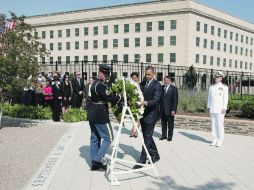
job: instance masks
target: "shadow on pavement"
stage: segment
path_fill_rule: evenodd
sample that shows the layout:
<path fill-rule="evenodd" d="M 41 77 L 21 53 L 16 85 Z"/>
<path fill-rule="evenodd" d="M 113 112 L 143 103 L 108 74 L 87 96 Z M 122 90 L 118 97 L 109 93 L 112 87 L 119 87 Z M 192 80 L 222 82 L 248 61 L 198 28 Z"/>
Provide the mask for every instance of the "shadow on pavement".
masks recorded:
<path fill-rule="evenodd" d="M 219 179 L 215 179 L 203 185 L 198 185 L 194 187 L 187 187 L 180 185 L 176 184 L 176 183 L 171 177 L 167 176 L 165 177 L 161 177 L 157 183 L 157 181 L 151 182 L 154 184 L 159 187 L 155 189 L 166 190 L 204 190 L 231 190 L 235 184 L 231 182 L 232 183 L 226 183 Z M 146 190 L 152 190 L 155 188 L 150 188 Z"/>
<path fill-rule="evenodd" d="M 85 159 L 86 163 L 91 167 L 90 152 L 90 146 L 86 145 L 88 146 L 83 146 L 79 148 L 80 154 L 79 156 Z"/>
<path fill-rule="evenodd" d="M 209 141 L 201 137 L 194 134 L 189 133 L 185 132 L 180 132 L 178 133 L 189 138 L 193 140 L 202 141 L 200 142 L 209 143 L 210 145 L 211 141 Z"/>
<path fill-rule="evenodd" d="M 33 120 L 25 118 L 15 118 L 4 116 L 2 116 L 1 121 L 1 128 L 8 127 L 19 127 L 23 128 L 35 126 L 35 125 L 40 123 L 43 121 L 41 120 Z"/>

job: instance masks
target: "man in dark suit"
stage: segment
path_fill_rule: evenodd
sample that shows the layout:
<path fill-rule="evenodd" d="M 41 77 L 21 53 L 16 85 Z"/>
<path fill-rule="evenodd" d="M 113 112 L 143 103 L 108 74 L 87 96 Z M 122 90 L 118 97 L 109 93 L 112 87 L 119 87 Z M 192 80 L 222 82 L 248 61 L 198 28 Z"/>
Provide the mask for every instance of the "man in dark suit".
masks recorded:
<path fill-rule="evenodd" d="M 158 151 L 153 138 L 153 134 L 155 125 L 159 117 L 158 110 L 159 112 L 159 104 L 161 93 L 161 87 L 160 83 L 156 80 L 154 78 L 154 69 L 152 66 L 148 66 L 145 70 L 146 81 L 144 85 L 141 88 L 143 92 L 144 96 L 144 102 L 141 104 L 145 106 L 145 110 L 143 116 L 144 117 L 140 120 L 144 141 L 144 142 L 151 157 L 153 162 L 157 162 L 160 158 Z M 138 163 L 145 164 L 146 162 L 147 156 L 144 147 L 142 147 L 141 155 L 139 160 Z M 136 165 L 132 168 L 137 169 L 138 169 L 142 167 L 141 165 Z"/>
<path fill-rule="evenodd" d="M 162 93 L 160 101 L 160 111 L 161 117 L 162 133 L 162 137 L 158 140 L 162 140 L 167 139 L 168 141 L 172 141 L 174 125 L 174 117 L 176 113 L 178 102 L 178 91 L 176 87 L 171 84 L 171 78 L 167 76 L 165 76 L 164 79 L 164 84 L 166 84 L 162 86 Z M 168 133 L 167 135 L 167 131 L 168 129 Z"/>
<path fill-rule="evenodd" d="M 75 76 L 71 81 L 73 93 L 72 94 L 72 103 L 74 108 L 80 108 L 81 106 L 83 96 L 84 88 L 85 88 L 84 81 L 80 76 L 80 72 L 78 70 L 76 73 L 75 71 Z"/>

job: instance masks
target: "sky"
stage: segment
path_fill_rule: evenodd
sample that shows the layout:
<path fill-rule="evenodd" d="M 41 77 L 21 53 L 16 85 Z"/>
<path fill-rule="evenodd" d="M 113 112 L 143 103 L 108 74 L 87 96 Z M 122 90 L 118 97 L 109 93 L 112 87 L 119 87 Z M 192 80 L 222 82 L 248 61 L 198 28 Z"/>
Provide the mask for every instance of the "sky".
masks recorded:
<path fill-rule="evenodd" d="M 9 16 L 8 12 L 11 11 L 15 13 L 19 16 L 23 15 L 28 16 L 60 12 L 77 10 L 100 7 L 133 3 L 148 1 L 152 0 L 39 0 L 0 0 L 0 12 Z M 254 0 L 195 0 L 201 3 L 239 18 L 254 24 L 254 14 L 253 10 L 254 4 Z"/>

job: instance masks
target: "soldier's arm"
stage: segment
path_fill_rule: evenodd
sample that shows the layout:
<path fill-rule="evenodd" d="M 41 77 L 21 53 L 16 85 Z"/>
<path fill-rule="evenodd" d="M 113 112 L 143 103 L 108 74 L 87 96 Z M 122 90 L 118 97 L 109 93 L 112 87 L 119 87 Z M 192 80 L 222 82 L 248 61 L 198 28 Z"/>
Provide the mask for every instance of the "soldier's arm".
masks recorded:
<path fill-rule="evenodd" d="M 121 97 L 120 95 L 116 95 L 112 93 L 110 93 L 106 85 L 102 83 L 97 83 L 96 87 L 95 88 L 97 94 L 103 97 L 104 97 L 105 100 L 113 103 L 119 103 L 121 101 Z"/>

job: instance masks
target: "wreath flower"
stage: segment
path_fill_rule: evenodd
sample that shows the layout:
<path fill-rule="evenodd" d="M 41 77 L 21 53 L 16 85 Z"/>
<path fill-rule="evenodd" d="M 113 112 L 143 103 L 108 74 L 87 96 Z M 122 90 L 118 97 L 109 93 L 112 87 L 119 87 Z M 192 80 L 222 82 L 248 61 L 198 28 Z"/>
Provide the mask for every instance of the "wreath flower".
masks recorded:
<path fill-rule="evenodd" d="M 143 117 L 142 116 L 144 112 L 144 107 L 139 105 L 144 101 L 144 97 L 142 92 L 138 84 L 131 79 L 127 79 L 129 78 L 125 79 L 125 87 L 127 99 L 127 103 L 136 121 Z M 110 92 L 118 94 L 123 95 L 123 83 L 123 79 L 119 79 L 121 80 L 116 80 L 116 81 L 112 86 L 110 90 Z M 111 104 L 111 106 L 113 113 L 119 122 L 121 120 L 122 108 L 122 106 L 120 106 L 117 104 Z"/>

